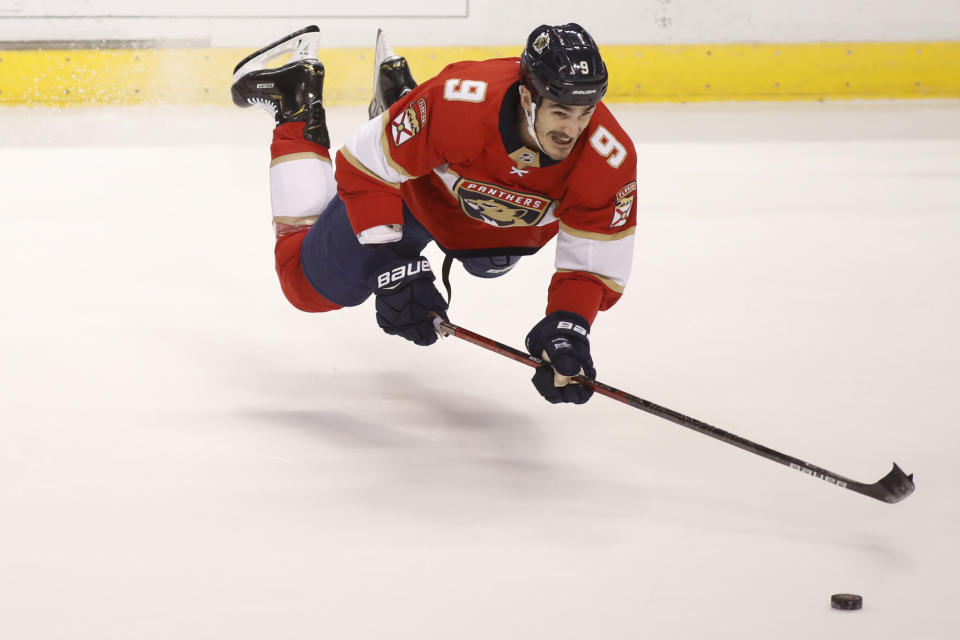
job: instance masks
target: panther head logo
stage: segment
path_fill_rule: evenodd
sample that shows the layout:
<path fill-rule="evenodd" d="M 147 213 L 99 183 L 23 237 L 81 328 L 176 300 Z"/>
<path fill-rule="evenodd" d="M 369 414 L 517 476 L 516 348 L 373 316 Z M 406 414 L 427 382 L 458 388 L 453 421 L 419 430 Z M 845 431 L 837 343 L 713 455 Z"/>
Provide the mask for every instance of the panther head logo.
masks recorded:
<path fill-rule="evenodd" d="M 461 193 L 462 208 L 467 215 L 499 227 L 522 226 L 535 225 L 543 216 L 543 212 L 529 208 L 513 206 L 505 202 L 489 196 L 474 193 L 466 194 Z"/>

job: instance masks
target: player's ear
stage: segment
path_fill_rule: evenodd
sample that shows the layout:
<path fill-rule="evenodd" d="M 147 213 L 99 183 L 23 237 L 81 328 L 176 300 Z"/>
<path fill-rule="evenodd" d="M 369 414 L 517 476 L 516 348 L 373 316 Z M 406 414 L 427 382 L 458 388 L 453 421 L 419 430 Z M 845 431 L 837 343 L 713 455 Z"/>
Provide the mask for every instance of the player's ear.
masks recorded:
<path fill-rule="evenodd" d="M 528 88 L 522 84 L 519 87 L 520 100 L 520 104 L 524 111 L 529 111 L 532 103 L 532 95 Z"/>

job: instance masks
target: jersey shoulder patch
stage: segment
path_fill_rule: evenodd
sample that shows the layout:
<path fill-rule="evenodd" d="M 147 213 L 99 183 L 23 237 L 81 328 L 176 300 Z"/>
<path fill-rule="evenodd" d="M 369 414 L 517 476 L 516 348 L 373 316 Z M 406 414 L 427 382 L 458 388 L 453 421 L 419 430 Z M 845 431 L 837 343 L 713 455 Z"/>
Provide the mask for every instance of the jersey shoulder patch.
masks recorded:
<path fill-rule="evenodd" d="M 636 197 L 637 185 L 637 181 L 632 181 L 619 190 L 616 195 L 612 220 L 610 226 L 611 228 L 622 227 L 628 222 Z"/>
<path fill-rule="evenodd" d="M 427 98 L 422 96 L 410 102 L 390 121 L 390 136 L 394 147 L 398 147 L 411 139 L 423 130 L 427 122 Z"/>

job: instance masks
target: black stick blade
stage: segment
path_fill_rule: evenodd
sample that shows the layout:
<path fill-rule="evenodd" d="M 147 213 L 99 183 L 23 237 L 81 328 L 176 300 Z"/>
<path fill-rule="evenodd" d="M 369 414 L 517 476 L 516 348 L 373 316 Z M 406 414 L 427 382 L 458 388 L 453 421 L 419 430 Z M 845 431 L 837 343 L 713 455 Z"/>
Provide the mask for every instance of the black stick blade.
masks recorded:
<path fill-rule="evenodd" d="M 899 502 L 911 495 L 915 489 L 915 485 L 913 481 L 913 474 L 907 475 L 895 462 L 891 471 L 879 481 L 871 485 L 861 485 L 850 488 L 860 493 L 891 504 Z"/>

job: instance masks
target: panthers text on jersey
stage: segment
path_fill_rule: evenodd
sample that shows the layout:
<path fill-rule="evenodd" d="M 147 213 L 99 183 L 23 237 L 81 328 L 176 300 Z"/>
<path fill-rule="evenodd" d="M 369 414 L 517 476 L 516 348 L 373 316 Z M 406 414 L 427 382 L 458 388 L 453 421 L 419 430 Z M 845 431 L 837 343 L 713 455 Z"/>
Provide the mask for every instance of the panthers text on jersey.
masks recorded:
<path fill-rule="evenodd" d="M 391 109 L 366 123 L 337 154 L 336 171 L 338 189 L 356 234 L 381 225 L 402 224 L 404 202 L 445 252 L 455 256 L 475 254 L 531 254 L 557 235 L 556 270 L 549 287 L 547 313 L 561 309 L 578 313 L 592 323 L 598 311 L 611 307 L 622 293 L 631 269 L 636 218 L 636 155 L 633 144 L 607 108 L 600 102 L 569 156 L 558 162 L 524 145 L 514 127 L 519 112 L 519 58 L 457 62 L 401 98 Z"/>

